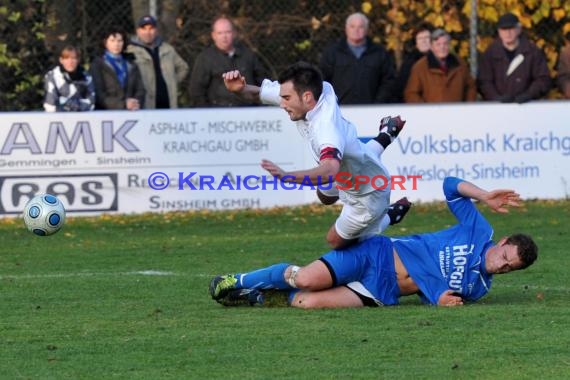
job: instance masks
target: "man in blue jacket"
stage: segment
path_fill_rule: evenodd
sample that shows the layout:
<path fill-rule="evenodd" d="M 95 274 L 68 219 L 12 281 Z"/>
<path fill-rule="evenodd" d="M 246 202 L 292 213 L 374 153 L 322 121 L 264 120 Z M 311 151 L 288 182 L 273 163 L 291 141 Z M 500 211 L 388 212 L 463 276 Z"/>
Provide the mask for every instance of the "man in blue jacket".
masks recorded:
<path fill-rule="evenodd" d="M 444 181 L 443 189 L 449 208 L 459 222 L 452 227 L 435 232 L 392 238 L 378 236 L 365 240 L 346 249 L 330 251 L 317 260 L 304 267 L 282 263 L 251 272 L 215 277 L 210 283 L 210 293 L 213 299 L 226 306 L 242 305 L 271 304 L 276 297 L 280 297 L 291 306 L 305 308 L 350 307 L 397 305 L 399 297 L 417 293 L 425 303 L 446 306 L 462 305 L 464 301 L 477 301 L 491 289 L 493 275 L 505 273 L 526 268 L 536 260 L 538 248 L 530 236 L 522 234 L 516 234 L 501 238 L 496 244 L 492 239 L 493 229 L 473 203 L 472 199 L 485 203 L 493 210 L 502 213 L 508 212 L 507 207 L 519 207 L 521 203 L 520 195 L 511 190 L 486 191 L 465 180 L 449 176 Z"/>

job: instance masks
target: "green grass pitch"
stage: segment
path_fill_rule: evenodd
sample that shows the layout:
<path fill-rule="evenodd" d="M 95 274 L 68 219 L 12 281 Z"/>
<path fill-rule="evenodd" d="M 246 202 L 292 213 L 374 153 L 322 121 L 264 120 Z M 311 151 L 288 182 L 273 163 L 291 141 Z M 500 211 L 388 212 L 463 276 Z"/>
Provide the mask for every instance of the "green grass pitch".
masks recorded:
<path fill-rule="evenodd" d="M 306 264 L 327 251 L 323 235 L 338 214 L 338 207 L 311 206 L 257 211 L 204 212 L 71 218 L 61 232 L 51 237 L 35 237 L 24 228 L 22 219 L 0 220 L 0 379 L 372 379 L 463 378 L 482 379 L 567 378 L 570 373 L 570 201 L 529 201 L 524 209 L 501 215 L 482 210 L 494 226 L 496 239 L 513 231 L 533 234 L 540 248 L 538 261 L 530 269 L 495 277 L 492 292 L 478 303 L 458 308 L 439 308 L 422 305 L 416 295 L 403 299 L 399 307 L 307 311 L 290 308 L 224 308 L 208 298 L 207 287 L 211 276 L 228 272 L 245 271 L 279 262 Z M 430 231 L 450 226 L 454 219 L 442 203 L 415 205 L 405 221 L 385 232 L 392 236 Z"/>

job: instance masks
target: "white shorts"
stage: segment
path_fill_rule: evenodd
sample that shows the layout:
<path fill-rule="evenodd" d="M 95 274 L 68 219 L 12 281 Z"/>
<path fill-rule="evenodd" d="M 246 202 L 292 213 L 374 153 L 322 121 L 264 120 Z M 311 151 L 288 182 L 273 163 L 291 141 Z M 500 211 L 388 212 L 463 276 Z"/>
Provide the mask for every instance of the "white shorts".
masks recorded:
<path fill-rule="evenodd" d="M 381 223 L 382 219 L 387 212 L 390 202 L 390 192 L 377 190 L 362 196 L 357 197 L 342 191 L 339 192 L 339 196 L 344 205 L 340 215 L 336 220 L 335 227 L 337 232 L 343 239 L 350 240 L 358 238 L 363 239 L 381 233 Z"/>
<path fill-rule="evenodd" d="M 363 302 L 365 306 L 383 306 L 384 304 L 380 301 L 374 297 L 372 293 L 366 289 L 362 283 L 357 281 L 354 281 L 344 285 L 358 295 Z"/>
<path fill-rule="evenodd" d="M 319 187 L 318 189 L 320 193 L 328 197 L 332 197 L 339 196 L 339 190 L 337 186 L 338 186 L 336 182 L 332 182 L 334 183 L 327 189 L 323 189 Z"/>

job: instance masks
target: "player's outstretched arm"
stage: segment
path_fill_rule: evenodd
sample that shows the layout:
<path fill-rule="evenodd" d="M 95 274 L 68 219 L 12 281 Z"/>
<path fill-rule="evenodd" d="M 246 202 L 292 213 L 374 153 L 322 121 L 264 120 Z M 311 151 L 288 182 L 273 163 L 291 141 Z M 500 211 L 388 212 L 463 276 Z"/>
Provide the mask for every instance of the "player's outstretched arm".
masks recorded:
<path fill-rule="evenodd" d="M 246 100 L 255 102 L 260 103 L 260 86 L 251 85 L 247 84 L 244 76 L 242 76 L 239 70 L 234 70 L 222 74 L 226 88 L 231 92 L 237 95 Z"/>
<path fill-rule="evenodd" d="M 500 213 L 508 213 L 508 207 L 521 207 L 523 203 L 519 194 L 512 190 L 508 189 L 501 189 L 490 191 L 486 191 L 467 181 L 463 181 L 458 186 L 458 191 L 462 196 L 471 198 L 482 202 L 489 206 L 493 210 Z"/>
<path fill-rule="evenodd" d="M 323 184 L 327 184 L 333 180 L 333 182 L 340 168 L 340 161 L 333 159 L 326 159 L 320 162 L 320 164 L 314 168 L 287 172 L 271 161 L 269 160 L 263 159 L 261 163 L 262 168 L 269 172 L 271 175 L 284 180 L 285 182 L 302 183 L 308 184 L 308 182 L 315 186 Z"/>

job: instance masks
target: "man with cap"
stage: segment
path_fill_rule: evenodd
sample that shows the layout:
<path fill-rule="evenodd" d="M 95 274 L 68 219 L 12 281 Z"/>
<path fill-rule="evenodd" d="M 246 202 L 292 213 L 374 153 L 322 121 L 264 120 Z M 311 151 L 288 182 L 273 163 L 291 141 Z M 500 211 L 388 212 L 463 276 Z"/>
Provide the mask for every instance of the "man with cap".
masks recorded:
<path fill-rule="evenodd" d="M 144 109 L 155 109 L 178 108 L 178 84 L 184 80 L 188 74 L 189 70 L 188 64 L 181 58 L 172 45 L 162 40 L 158 32 L 156 19 L 150 15 L 145 15 L 137 22 L 136 34 L 127 50 L 136 56 L 136 63 L 141 73 L 146 93 Z"/>
<path fill-rule="evenodd" d="M 497 26 L 498 30 L 498 37 L 487 49 L 482 57 L 479 68 L 478 83 L 479 91 L 485 100 L 493 101 L 522 103 L 543 97 L 551 87 L 551 78 L 544 52 L 522 34 L 522 28 L 517 16 L 512 13 L 506 13 L 499 18 Z"/>

